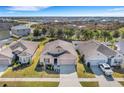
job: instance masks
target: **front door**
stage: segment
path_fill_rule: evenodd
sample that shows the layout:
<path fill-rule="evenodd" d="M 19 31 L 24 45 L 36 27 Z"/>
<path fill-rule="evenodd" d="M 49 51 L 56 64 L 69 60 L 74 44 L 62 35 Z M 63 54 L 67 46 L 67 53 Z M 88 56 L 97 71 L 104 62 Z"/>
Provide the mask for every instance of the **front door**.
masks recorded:
<path fill-rule="evenodd" d="M 57 65 L 57 61 L 58 61 L 56 57 L 54 60 L 54 65 Z"/>

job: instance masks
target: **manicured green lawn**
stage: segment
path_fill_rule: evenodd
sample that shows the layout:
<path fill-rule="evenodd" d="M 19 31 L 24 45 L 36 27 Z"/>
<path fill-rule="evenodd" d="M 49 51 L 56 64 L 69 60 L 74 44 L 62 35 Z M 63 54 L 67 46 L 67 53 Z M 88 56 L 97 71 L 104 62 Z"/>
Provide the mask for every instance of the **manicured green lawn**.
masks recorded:
<path fill-rule="evenodd" d="M 7 87 L 58 87 L 59 83 L 60 82 L 20 82 L 14 81 L 16 82 L 0 82 L 0 87 L 6 86 Z"/>
<path fill-rule="evenodd" d="M 98 82 L 91 82 L 83 81 L 85 82 L 81 82 L 79 83 L 83 86 L 81 87 L 99 87 L 99 86 Z"/>
<path fill-rule="evenodd" d="M 112 76 L 115 78 L 124 78 L 124 74 L 116 72 L 114 72 Z"/>
<path fill-rule="evenodd" d="M 78 62 L 77 65 L 77 74 L 79 78 L 95 78 L 95 74 L 94 74 L 90 71 L 86 70 L 89 68 L 85 67 L 85 65 L 83 64 Z"/>
<path fill-rule="evenodd" d="M 113 71 L 113 77 L 118 78 L 124 78 L 124 69 L 122 68 L 114 68 Z"/>
<path fill-rule="evenodd" d="M 48 78 L 46 77 L 54 78 L 58 78 L 59 76 L 59 74 L 49 73 L 45 71 L 41 71 L 39 72 L 35 70 L 36 67 L 38 63 L 40 56 L 41 53 L 43 49 L 46 42 L 48 42 L 49 39 L 47 39 L 43 41 L 39 44 L 39 47 L 33 57 L 31 66 L 25 68 L 17 71 L 13 71 L 12 68 L 13 67 L 9 67 L 6 72 L 1 76 L 3 77 L 14 78 L 29 77 L 45 77 Z"/>
<path fill-rule="evenodd" d="M 119 82 L 123 87 L 124 85 L 124 81 L 119 81 Z"/>
<path fill-rule="evenodd" d="M 84 63 L 83 61 L 82 63 L 83 60 L 81 56 L 79 51 L 77 49 L 77 52 L 78 56 L 76 69 L 78 77 L 81 78 L 95 78 L 95 74 L 91 71 L 91 69 L 87 67 Z"/>

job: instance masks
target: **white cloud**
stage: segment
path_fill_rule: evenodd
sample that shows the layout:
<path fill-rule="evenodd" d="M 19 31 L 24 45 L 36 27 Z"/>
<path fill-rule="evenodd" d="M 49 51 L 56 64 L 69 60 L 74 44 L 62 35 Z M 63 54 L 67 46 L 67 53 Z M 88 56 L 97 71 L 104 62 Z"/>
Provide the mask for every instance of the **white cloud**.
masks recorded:
<path fill-rule="evenodd" d="M 50 6 L 11 6 L 13 7 L 9 7 L 8 10 L 17 11 L 39 11 L 41 9 L 45 9 L 49 7 Z"/>
<path fill-rule="evenodd" d="M 121 7 L 117 8 L 109 9 L 109 11 L 124 11 L 124 7 Z"/>

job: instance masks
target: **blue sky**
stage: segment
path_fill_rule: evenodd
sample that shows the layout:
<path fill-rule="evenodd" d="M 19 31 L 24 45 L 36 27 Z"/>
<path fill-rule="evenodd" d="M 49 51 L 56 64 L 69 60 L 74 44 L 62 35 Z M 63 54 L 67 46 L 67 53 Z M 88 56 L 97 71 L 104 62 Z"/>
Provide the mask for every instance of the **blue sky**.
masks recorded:
<path fill-rule="evenodd" d="M 124 16 L 124 6 L 0 6 L 0 16 Z"/>

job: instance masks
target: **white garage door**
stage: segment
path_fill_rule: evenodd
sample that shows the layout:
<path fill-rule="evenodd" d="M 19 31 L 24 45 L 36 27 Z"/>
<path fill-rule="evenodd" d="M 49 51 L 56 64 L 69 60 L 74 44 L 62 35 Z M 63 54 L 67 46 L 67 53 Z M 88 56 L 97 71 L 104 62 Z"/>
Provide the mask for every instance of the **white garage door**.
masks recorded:
<path fill-rule="evenodd" d="M 71 64 L 69 65 L 74 64 L 75 64 L 76 60 L 75 62 L 75 59 L 61 59 L 59 60 L 60 64 L 60 65 Z"/>
<path fill-rule="evenodd" d="M 8 66 L 9 64 L 9 60 L 7 59 L 0 59 L 0 65 L 4 65 Z"/>
<path fill-rule="evenodd" d="M 105 63 L 105 60 L 91 60 L 87 61 L 87 65 L 89 62 L 91 66 L 94 65 L 98 65 L 100 63 Z"/>

